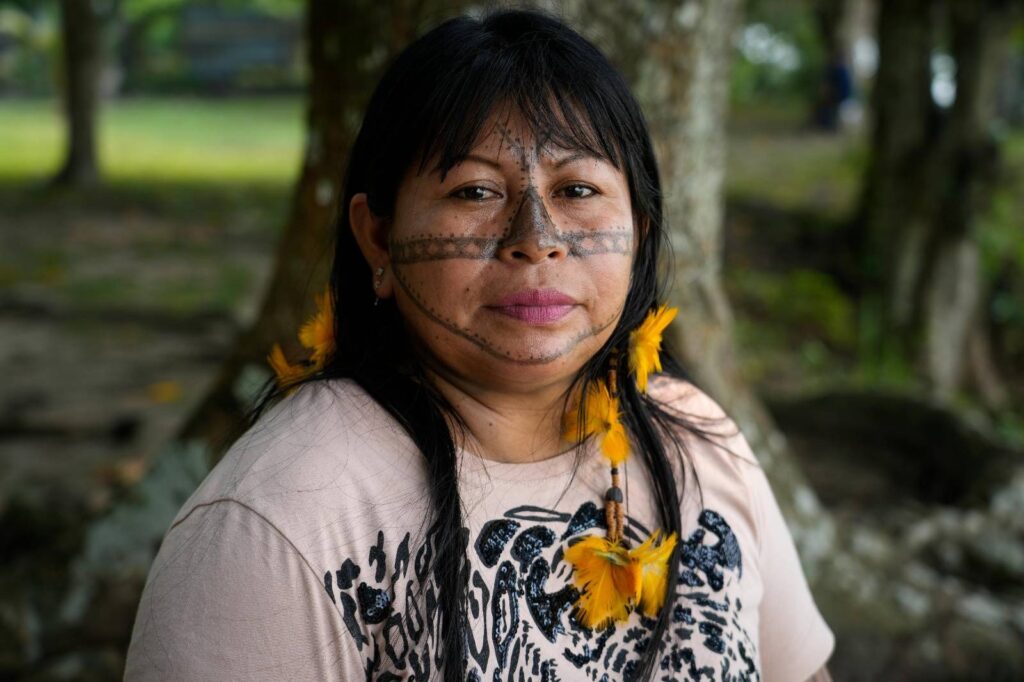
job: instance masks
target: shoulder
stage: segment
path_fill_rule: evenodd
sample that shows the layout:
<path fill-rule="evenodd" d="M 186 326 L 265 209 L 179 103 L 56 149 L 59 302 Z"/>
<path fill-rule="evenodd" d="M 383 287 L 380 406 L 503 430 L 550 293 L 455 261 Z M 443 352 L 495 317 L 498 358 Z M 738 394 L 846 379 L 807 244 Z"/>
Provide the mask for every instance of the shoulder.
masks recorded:
<path fill-rule="evenodd" d="M 688 379 L 660 374 L 651 379 L 648 391 L 650 397 L 677 419 L 676 430 L 688 443 L 703 450 L 711 449 L 722 455 L 736 458 L 747 464 L 760 467 L 758 459 L 751 449 L 738 424 L 719 402 Z M 679 421 L 685 422 L 685 427 Z"/>
<path fill-rule="evenodd" d="M 660 375 L 649 388 L 649 395 L 658 402 L 673 419 L 669 425 L 682 448 L 682 463 L 676 465 L 676 471 L 685 464 L 686 469 L 682 516 L 699 525 L 708 525 L 710 517 L 732 536 L 748 562 L 756 560 L 761 534 L 761 515 L 757 483 L 763 472 L 759 462 L 737 423 L 717 400 L 688 380 Z"/>
<path fill-rule="evenodd" d="M 250 680 L 309 679 L 336 679 L 336 647 L 345 645 L 333 605 L 322 587 L 318 571 L 275 524 L 253 510 L 233 501 L 218 501 L 194 508 L 182 525 L 185 530 L 171 533 L 164 541 L 152 565 L 138 607 L 126 660 L 125 680 L 160 679 L 241 678 Z"/>
<path fill-rule="evenodd" d="M 232 500 L 286 527 L 289 520 L 315 517 L 324 513 L 344 513 L 350 506 L 364 503 L 366 498 L 422 486 L 422 457 L 400 425 L 355 382 L 343 378 L 305 384 L 270 408 L 233 445 L 179 511 L 172 524 L 172 528 L 197 507 L 221 500 Z"/>

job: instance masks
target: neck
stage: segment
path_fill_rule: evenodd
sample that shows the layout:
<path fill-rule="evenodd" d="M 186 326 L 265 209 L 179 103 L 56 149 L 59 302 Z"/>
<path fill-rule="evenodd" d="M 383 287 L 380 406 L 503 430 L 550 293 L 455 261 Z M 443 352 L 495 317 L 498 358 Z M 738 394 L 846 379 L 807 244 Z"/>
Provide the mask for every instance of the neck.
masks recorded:
<path fill-rule="evenodd" d="M 547 459 L 567 450 L 572 445 L 562 439 L 562 417 L 568 382 L 543 387 L 534 392 L 503 392 L 471 383 L 450 374 L 428 369 L 428 378 L 448 401 L 466 424 L 467 430 L 465 442 L 456 444 L 484 459 L 510 463 L 525 463 Z"/>

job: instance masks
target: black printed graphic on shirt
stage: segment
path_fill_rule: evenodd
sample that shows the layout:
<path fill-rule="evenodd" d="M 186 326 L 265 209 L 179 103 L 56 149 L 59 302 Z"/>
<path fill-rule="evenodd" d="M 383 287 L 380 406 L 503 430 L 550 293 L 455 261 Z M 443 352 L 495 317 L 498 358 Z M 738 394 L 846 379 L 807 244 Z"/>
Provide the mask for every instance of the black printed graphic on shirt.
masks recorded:
<path fill-rule="evenodd" d="M 589 501 L 571 513 L 529 506 L 517 507 L 484 524 L 469 548 L 472 566 L 469 584 L 466 653 L 470 680 L 594 680 L 631 679 L 656 622 L 637 612 L 626 622 L 591 631 L 577 621 L 573 606 L 578 594 L 572 583 L 572 567 L 562 556 L 570 538 L 605 526 L 603 510 Z M 410 548 L 411 534 L 406 533 L 389 556 L 383 530 L 362 556 L 349 557 L 324 574 L 324 588 L 341 612 L 347 630 L 360 653 L 367 680 L 427 680 L 436 672 L 441 659 L 437 588 L 430 572 L 437 539 L 436 527 L 416 549 Z M 669 630 L 659 648 L 658 680 L 714 680 L 750 682 L 760 680 L 754 644 L 739 619 L 743 607 L 736 588 L 743 571 L 740 545 L 724 517 L 706 507 L 697 518 L 699 527 L 681 542 L 681 564 Z M 625 535 L 636 544 L 650 531 L 629 517 Z"/>

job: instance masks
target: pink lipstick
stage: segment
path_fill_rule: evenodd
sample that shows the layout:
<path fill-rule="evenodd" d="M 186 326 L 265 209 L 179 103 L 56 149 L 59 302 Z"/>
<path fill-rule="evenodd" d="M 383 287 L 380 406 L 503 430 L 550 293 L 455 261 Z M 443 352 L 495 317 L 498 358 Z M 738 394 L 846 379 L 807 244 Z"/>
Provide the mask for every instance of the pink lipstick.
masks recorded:
<path fill-rule="evenodd" d="M 573 298 L 555 289 L 532 289 L 519 291 L 504 297 L 489 307 L 499 313 L 530 324 L 546 324 L 560 319 L 569 313 L 577 303 Z"/>

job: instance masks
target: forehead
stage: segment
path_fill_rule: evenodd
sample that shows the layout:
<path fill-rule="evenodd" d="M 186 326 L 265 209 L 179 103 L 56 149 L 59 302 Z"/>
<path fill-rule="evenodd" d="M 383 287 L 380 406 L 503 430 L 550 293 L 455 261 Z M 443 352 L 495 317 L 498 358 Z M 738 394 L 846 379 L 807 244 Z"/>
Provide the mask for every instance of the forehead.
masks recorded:
<path fill-rule="evenodd" d="M 516 109 L 504 115 L 492 114 L 485 122 L 473 143 L 472 151 L 490 150 L 500 152 L 505 150 L 521 154 L 538 154 L 544 152 L 550 153 L 559 150 L 582 149 L 580 144 L 571 144 L 560 131 L 548 126 L 536 128 Z"/>
<path fill-rule="evenodd" d="M 423 169 L 443 179 L 450 169 L 463 161 L 469 156 L 484 157 L 502 164 L 516 164 L 522 167 L 566 158 L 582 156 L 608 165 L 619 171 L 618 165 L 594 130 L 581 116 L 574 116 L 571 122 L 555 107 L 542 116 L 533 111 L 531 115 L 514 106 L 496 106 L 480 123 L 471 142 L 461 145 L 462 148 L 443 147 L 437 148 L 432 159 L 423 159 Z"/>

